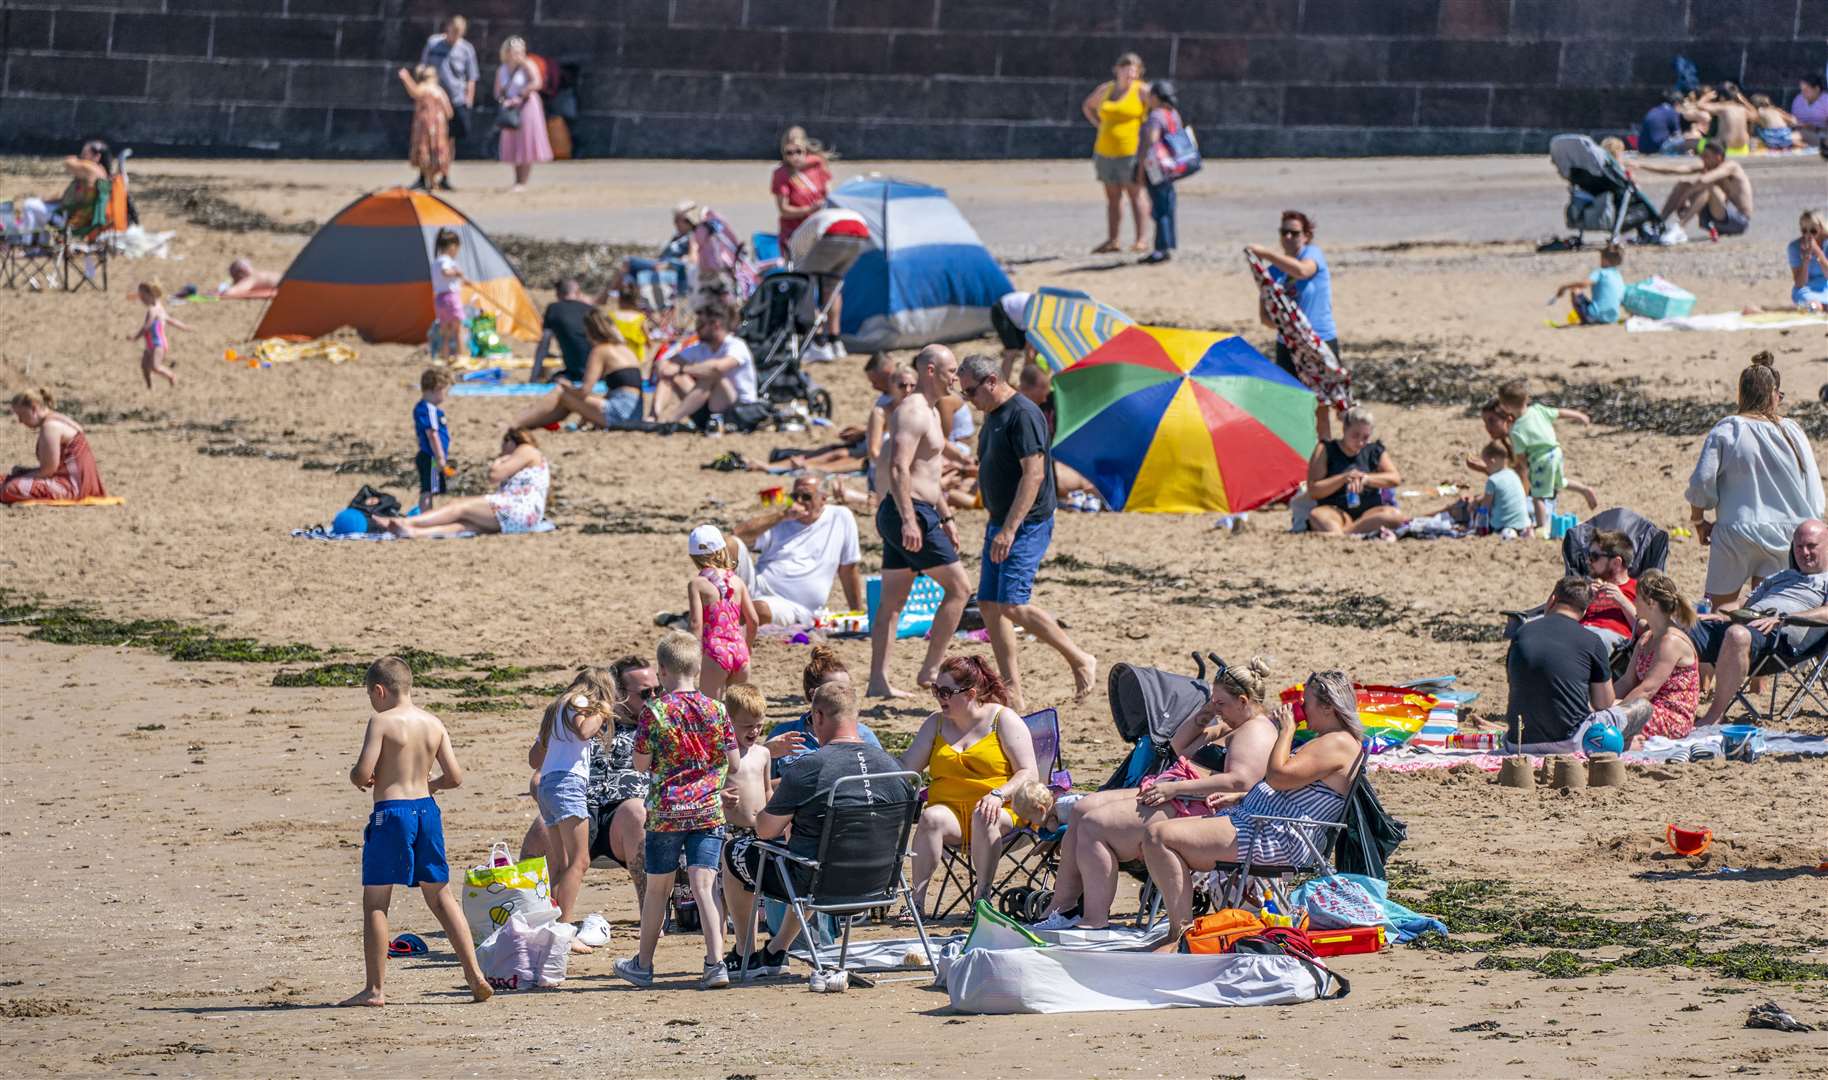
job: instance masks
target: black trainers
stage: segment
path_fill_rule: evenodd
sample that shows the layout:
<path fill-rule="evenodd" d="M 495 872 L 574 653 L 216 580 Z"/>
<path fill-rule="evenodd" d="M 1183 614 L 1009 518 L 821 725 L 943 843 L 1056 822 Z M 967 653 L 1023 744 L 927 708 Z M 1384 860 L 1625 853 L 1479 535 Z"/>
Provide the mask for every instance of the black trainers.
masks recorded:
<path fill-rule="evenodd" d="M 447 177 L 441 177 L 438 183 L 438 189 L 442 191 L 454 191 L 456 190 Z"/>
<path fill-rule="evenodd" d="M 769 977 L 778 976 L 785 972 L 788 960 L 785 952 L 773 952 L 764 947 L 757 949 L 751 953 L 745 966 L 734 947 L 724 958 L 724 963 L 731 974 L 740 978 L 746 967 L 749 975 Z"/>

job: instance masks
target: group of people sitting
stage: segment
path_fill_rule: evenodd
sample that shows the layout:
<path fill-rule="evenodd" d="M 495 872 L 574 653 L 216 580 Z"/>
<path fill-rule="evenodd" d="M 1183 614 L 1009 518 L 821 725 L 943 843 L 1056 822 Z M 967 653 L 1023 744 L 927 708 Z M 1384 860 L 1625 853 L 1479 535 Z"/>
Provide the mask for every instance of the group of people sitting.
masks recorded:
<path fill-rule="evenodd" d="M 1746 94 L 1735 82 L 1725 81 L 1716 86 L 1702 85 L 1689 92 L 1671 91 L 1641 119 L 1637 135 L 1637 150 L 1644 154 L 1680 154 L 1693 152 L 1711 143 L 1718 143 L 1729 157 L 1749 154 L 1755 145 L 1769 151 L 1821 145 L 1828 134 L 1828 101 L 1823 101 L 1823 76 L 1812 73 L 1801 77 L 1788 111 L 1764 94 Z"/>

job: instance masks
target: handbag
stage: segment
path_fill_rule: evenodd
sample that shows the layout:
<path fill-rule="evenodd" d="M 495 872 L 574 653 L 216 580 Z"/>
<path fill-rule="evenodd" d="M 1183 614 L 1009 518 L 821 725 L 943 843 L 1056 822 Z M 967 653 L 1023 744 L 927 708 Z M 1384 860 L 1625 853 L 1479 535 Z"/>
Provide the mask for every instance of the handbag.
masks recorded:
<path fill-rule="evenodd" d="M 497 126 L 504 130 L 518 130 L 521 125 L 521 110 L 519 106 L 511 106 L 503 103 L 498 106 L 496 121 Z"/>
<path fill-rule="evenodd" d="M 401 505 L 397 497 L 390 493 L 378 490 L 369 485 L 364 485 L 352 499 L 348 506 L 362 513 L 368 517 L 367 531 L 372 532 L 378 531 L 374 519 L 401 516 Z"/>
<path fill-rule="evenodd" d="M 1171 113 L 1172 128 L 1165 124 L 1160 137 L 1151 145 L 1143 163 L 1145 175 L 1149 183 L 1157 185 L 1173 182 L 1198 172 L 1202 168 L 1203 160 L 1193 128 L 1180 124 L 1178 113 Z"/>

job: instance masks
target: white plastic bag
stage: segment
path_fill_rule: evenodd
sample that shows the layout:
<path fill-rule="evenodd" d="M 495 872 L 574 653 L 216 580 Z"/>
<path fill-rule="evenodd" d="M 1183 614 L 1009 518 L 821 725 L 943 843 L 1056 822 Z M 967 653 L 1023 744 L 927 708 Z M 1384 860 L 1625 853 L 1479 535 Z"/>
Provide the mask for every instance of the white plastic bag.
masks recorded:
<path fill-rule="evenodd" d="M 475 942 L 479 945 L 487 939 L 515 913 L 529 913 L 553 907 L 550 897 L 550 881 L 545 858 L 541 857 L 510 864 L 509 847 L 504 841 L 492 846 L 489 863 L 471 868 L 465 875 L 461 897 L 461 906 Z"/>
<path fill-rule="evenodd" d="M 557 908 L 548 907 L 528 913 L 515 912 L 477 948 L 477 957 L 485 977 L 496 991 L 559 986 L 566 977 L 571 945 L 576 933 L 576 927 L 559 920 Z"/>

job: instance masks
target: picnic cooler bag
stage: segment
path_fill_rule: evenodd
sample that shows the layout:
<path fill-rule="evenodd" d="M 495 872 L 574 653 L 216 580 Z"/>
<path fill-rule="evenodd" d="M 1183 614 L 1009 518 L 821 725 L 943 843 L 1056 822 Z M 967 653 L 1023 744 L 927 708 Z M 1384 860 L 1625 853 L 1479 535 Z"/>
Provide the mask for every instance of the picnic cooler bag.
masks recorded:
<path fill-rule="evenodd" d="M 1685 317 L 1692 312 L 1695 301 L 1694 295 L 1660 276 L 1652 276 L 1632 284 L 1626 289 L 1620 305 L 1630 313 L 1657 319 Z"/>
<path fill-rule="evenodd" d="M 1239 940 L 1261 934 L 1267 929 L 1266 924 L 1256 915 L 1243 909 L 1227 908 L 1198 918 L 1188 925 L 1177 948 L 1178 952 L 1202 955 L 1228 953 Z"/>
<path fill-rule="evenodd" d="M 508 843 L 498 841 L 492 846 L 489 863 L 471 868 L 465 876 L 461 898 L 462 910 L 476 944 L 483 943 L 515 913 L 526 914 L 554 907 L 550 897 L 550 878 L 544 856 L 510 863 Z"/>
<path fill-rule="evenodd" d="M 1197 173 L 1203 165 L 1201 153 L 1193 129 L 1180 123 L 1177 119 L 1173 128 L 1164 130 L 1160 138 L 1152 144 L 1143 161 L 1145 176 L 1152 185 L 1175 181 Z"/>

